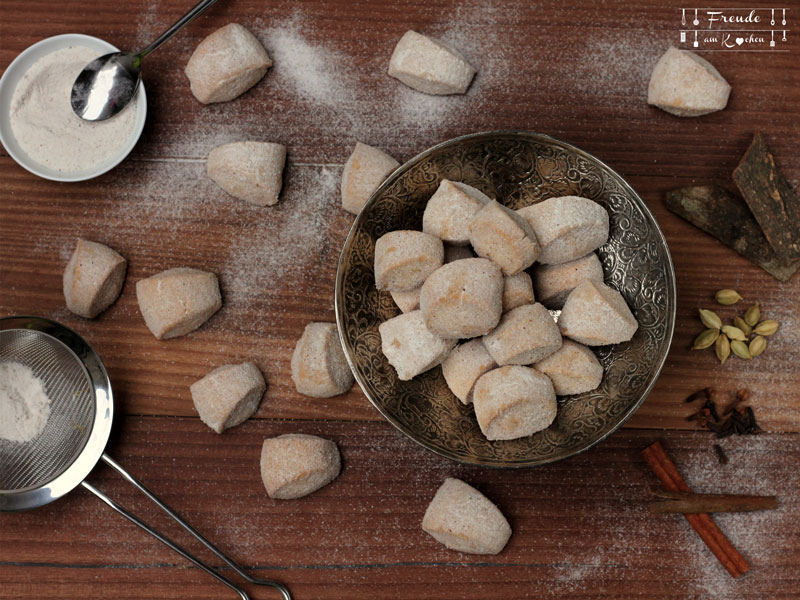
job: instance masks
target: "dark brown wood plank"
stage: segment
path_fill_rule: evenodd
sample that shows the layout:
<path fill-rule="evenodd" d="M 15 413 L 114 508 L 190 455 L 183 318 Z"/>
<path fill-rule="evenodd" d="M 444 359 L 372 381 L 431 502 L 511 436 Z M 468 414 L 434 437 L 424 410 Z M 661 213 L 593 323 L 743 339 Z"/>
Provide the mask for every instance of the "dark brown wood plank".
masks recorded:
<path fill-rule="evenodd" d="M 202 162 L 128 161 L 117 169 L 113 186 L 91 181 L 76 189 L 27 178 L 0 156 L 7 185 L 0 231 L 0 308 L 4 314 L 37 314 L 59 320 L 87 337 L 107 363 L 122 411 L 134 414 L 195 415 L 187 387 L 217 365 L 254 359 L 265 372 L 270 386 L 258 415 L 264 417 L 381 419 L 357 389 L 342 397 L 324 400 L 304 398 L 295 391 L 289 375 L 289 361 L 294 345 L 308 320 L 333 320 L 333 284 L 340 248 L 353 218 L 338 207 L 338 166 L 290 165 L 282 201 L 271 209 L 254 208 L 229 198 L 204 177 Z M 795 335 L 800 314 L 795 283 L 781 284 L 710 237 L 667 211 L 662 198 L 675 184 L 675 178 L 630 177 L 653 210 L 670 243 L 679 286 L 677 327 L 673 347 L 663 374 L 651 396 L 630 422 L 632 426 L 686 428 L 684 417 L 692 411 L 680 401 L 695 390 L 711 384 L 726 393 L 748 386 L 762 426 L 775 431 L 800 431 L 800 354 Z M 174 266 L 193 266 L 211 270 L 220 275 L 224 298 L 224 308 L 198 331 L 182 338 L 159 342 L 147 331 L 135 301 L 135 280 Z M 770 338 L 767 353 L 750 363 L 732 359 L 721 369 L 712 352 L 690 352 L 691 341 L 701 329 L 696 308 L 712 306 L 714 290 L 734 286 L 750 302 L 760 300 L 765 316 L 780 321 L 782 330 Z M 64 308 L 60 276 L 78 235 L 110 244 L 130 260 L 127 282 L 117 303 L 93 322 L 77 318 Z M 138 181 L 167 180 L 175 184 L 167 192 Z M 719 307 L 719 314 L 732 316 L 740 307 Z M 26 224 L 36 222 L 34 236 Z"/>
<path fill-rule="evenodd" d="M 796 390 L 800 383 L 800 354 L 796 340 L 798 306 L 796 280 L 781 285 L 664 209 L 664 192 L 675 187 L 715 181 L 726 184 L 754 129 L 764 131 L 790 180 L 800 174 L 800 75 L 790 54 L 718 53 L 711 58 L 735 88 L 727 110 L 698 119 L 678 119 L 646 105 L 644 92 L 652 63 L 676 35 L 676 10 L 652 0 L 639 2 L 635 20 L 628 4 L 541 4 L 428 3 L 405 6 L 341 2 L 273 3 L 266 14 L 260 2 L 242 0 L 220 4 L 152 57 L 146 75 L 151 109 L 144 137 L 129 161 L 105 176 L 83 184 L 59 184 L 37 179 L 0 156 L 3 197 L 0 225 L 0 310 L 3 314 L 35 313 L 61 320 L 87 336 L 107 361 L 123 411 L 131 413 L 193 415 L 187 386 L 217 364 L 254 358 L 265 371 L 271 384 L 259 417 L 379 419 L 359 391 L 324 401 L 299 397 L 288 378 L 288 355 L 308 319 L 332 320 L 332 286 L 339 250 L 352 218 L 337 208 L 339 170 L 355 139 L 379 145 L 402 160 L 448 137 L 483 129 L 519 127 L 556 135 L 589 150 L 626 176 L 655 213 L 669 241 L 678 274 L 679 311 L 675 343 L 662 378 L 630 425 L 686 428 L 679 399 L 708 384 L 730 391 L 745 385 L 755 390 L 753 402 L 764 426 L 775 431 L 800 429 Z M 77 30 L 99 35 L 128 48 L 143 44 L 186 10 L 183 0 L 166 0 L 144 10 L 140 3 L 65 4 L 57 20 L 51 17 L 50 3 L 7 1 L 0 17 L 0 65 L 7 65 L 18 52 L 42 37 Z M 264 81 L 235 102 L 203 107 L 191 97 L 181 68 L 201 37 L 231 19 L 250 26 L 272 51 L 277 64 Z M 156 342 L 144 327 L 134 300 L 134 280 L 177 265 L 194 265 L 220 273 L 226 305 L 201 331 L 180 340 Z M 711 354 L 689 353 L 688 347 L 697 330 L 696 307 L 707 305 L 715 288 L 735 287 L 749 299 L 758 299 L 783 326 L 762 358 L 749 364 L 733 361 L 719 370 Z M 244 137 L 282 141 L 290 146 L 287 187 L 279 206 L 255 210 L 227 197 L 204 177 L 203 159 L 214 144 Z M 481 71 L 465 98 L 418 98 L 384 73 L 393 42 L 409 27 L 458 39 Z M 119 302 L 94 323 L 75 319 L 64 310 L 59 276 L 77 234 L 107 242 L 130 258 L 130 276 Z M 355 91 L 309 101 L 292 78 L 291 58 L 278 59 L 290 39 L 327 54 L 331 82 Z"/>
<path fill-rule="evenodd" d="M 721 468 L 712 449 L 712 436 L 696 432 L 666 433 L 664 442 L 690 485 L 697 491 L 775 494 L 782 501 L 779 510 L 757 513 L 716 515 L 720 527 L 752 564 L 751 572 L 734 584 L 679 515 L 650 515 L 648 486 L 658 484 L 639 454 L 660 433 L 625 430 L 576 458 L 540 469 L 519 471 L 479 469 L 458 465 L 427 452 L 384 423 L 252 421 L 219 437 L 196 420 L 129 417 L 120 421 L 108 452 L 233 557 L 265 576 L 278 577 L 290 584 L 297 598 L 470 598 L 501 597 L 632 598 L 646 589 L 649 597 L 788 598 L 800 582 L 800 521 L 796 520 L 800 483 L 795 467 L 800 455 L 800 440 L 796 434 L 767 434 L 723 441 L 731 463 Z M 81 489 L 36 511 L 0 515 L 0 598 L 221 597 L 227 592 L 196 570 L 188 570 L 182 560 Z M 487 494 L 510 519 L 514 533 L 507 548 L 498 556 L 468 556 L 449 551 L 424 534 L 419 526 L 427 503 L 446 476 L 460 477 Z M 317 493 L 296 501 L 270 501 L 259 478 L 258 459 L 262 438 L 294 430 L 325 436 L 339 443 L 344 465 L 341 477 Z M 134 490 L 105 468 L 98 468 L 91 482 L 180 541 L 188 540 Z"/>

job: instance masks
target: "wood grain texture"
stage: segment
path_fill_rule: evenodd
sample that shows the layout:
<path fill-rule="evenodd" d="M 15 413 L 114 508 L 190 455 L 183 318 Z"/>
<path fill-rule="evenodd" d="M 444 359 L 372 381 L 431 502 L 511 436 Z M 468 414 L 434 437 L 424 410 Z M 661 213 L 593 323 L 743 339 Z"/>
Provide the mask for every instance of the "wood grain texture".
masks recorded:
<path fill-rule="evenodd" d="M 800 477 L 794 467 L 800 457 L 800 438 L 795 434 L 766 434 L 723 441 L 731 463 L 721 468 L 710 446 L 710 436 L 689 432 L 667 433 L 664 442 L 690 485 L 697 491 L 775 494 L 782 502 L 778 510 L 759 513 L 716 515 L 719 526 L 752 564 L 752 571 L 734 584 L 679 515 L 655 516 L 648 512 L 648 486 L 658 483 L 639 454 L 654 438 L 653 432 L 626 430 L 578 457 L 543 469 L 512 471 L 464 467 L 429 454 L 384 423 L 313 421 L 250 421 L 236 430 L 216 436 L 195 419 L 130 417 L 120 420 L 108 452 L 223 549 L 258 573 L 288 582 L 297 598 L 524 598 L 633 598 L 646 590 L 649 598 L 674 598 L 677 588 L 688 598 L 789 598 L 800 583 Z M 78 490 L 58 502 L 27 513 L 0 514 L 0 598 L 36 598 L 48 589 L 52 598 L 222 597 L 226 591 L 83 491 Z M 428 537 L 419 527 L 426 505 L 446 476 L 461 477 L 491 498 L 510 520 L 514 533 L 506 549 L 497 556 L 470 556 L 451 552 Z M 344 466 L 339 478 L 315 494 L 296 501 L 272 501 L 266 495 L 257 472 L 262 438 L 294 431 L 320 435 L 338 442 Z M 181 542 L 187 542 L 153 506 L 106 468 L 98 468 L 90 478 L 93 484 Z"/>
<path fill-rule="evenodd" d="M 707 432 L 666 432 L 668 448 L 694 490 L 705 492 L 776 494 L 783 502 L 779 511 L 715 517 L 754 568 L 733 583 L 680 517 L 648 515 L 646 485 L 655 482 L 638 454 L 657 434 L 628 428 L 575 459 L 533 471 L 481 470 L 455 465 L 420 449 L 384 423 L 359 390 L 323 401 L 299 396 L 289 378 L 289 355 L 308 320 L 333 320 L 333 284 L 339 252 L 353 217 L 339 208 L 339 173 L 356 140 L 379 146 L 401 161 L 455 135 L 511 127 L 554 135 L 595 155 L 625 177 L 649 205 L 668 239 L 678 279 L 678 317 L 673 347 L 659 382 L 628 427 L 685 429 L 690 408 L 680 401 L 694 390 L 713 384 L 723 395 L 748 386 L 760 423 L 772 432 L 800 432 L 800 358 L 798 278 L 782 284 L 666 210 L 663 195 L 675 187 L 715 182 L 733 189 L 731 174 L 755 132 L 761 130 L 792 186 L 800 180 L 800 73 L 793 31 L 785 54 L 717 53 L 709 57 L 734 87 L 727 110 L 697 119 L 678 119 L 646 105 L 646 86 L 653 63 L 678 34 L 680 4 L 657 0 L 593 3 L 455 0 L 395 3 L 387 1 L 224 1 L 148 59 L 145 75 L 150 111 L 142 139 L 127 162 L 90 183 L 60 184 L 39 179 L 19 168 L 0 148 L 0 315 L 36 314 L 57 319 L 84 335 L 106 361 L 113 383 L 119 418 L 109 452 L 235 558 L 261 575 L 281 578 L 301 598 L 755 598 L 790 599 L 800 586 L 799 434 L 772 434 L 723 441 L 732 463 L 718 468 Z M 0 598 L 228 598 L 224 590 L 81 490 L 29 514 L 0 514 Z M 4 0 L 0 12 L 0 70 L 30 44 L 51 35 L 82 31 L 127 48 L 143 46 L 187 10 L 187 0 L 60 2 L 57 14 L 45 0 Z M 202 37 L 229 21 L 240 21 L 262 40 L 276 63 L 263 81 L 233 103 L 202 107 L 191 95 L 182 68 Z M 426 504 L 446 476 L 462 477 L 498 504 L 515 528 L 511 543 L 499 557 L 474 557 L 451 553 L 419 529 Z M 135 281 L 176 265 L 217 271 L 224 295 L 224 308 L 199 330 L 182 338 L 159 343 L 146 329 L 135 302 Z M 262 438 L 292 431 L 318 434 L 338 441 L 345 461 L 341 478 L 309 498 L 283 503 L 267 499 L 257 473 Z M 711 354 L 688 351 L 699 328 L 695 311 L 712 303 L 714 290 L 731 286 L 784 325 L 763 356 L 748 364 L 731 359 L 721 370 Z M 452 40 L 477 64 L 480 72 L 466 97 L 434 99 L 414 94 L 384 73 L 395 41 L 409 28 Z M 277 141 L 289 146 L 285 189 L 278 206 L 259 210 L 229 198 L 205 177 L 205 158 L 214 145 L 239 139 Z M 197 420 L 187 387 L 217 365 L 253 359 L 265 372 L 270 386 L 256 419 L 219 437 Z M 128 277 L 121 298 L 95 321 L 76 318 L 64 308 L 60 276 L 78 235 L 109 244 L 129 259 Z M 99 468 L 91 481 L 161 528 L 170 524 L 106 469 Z M 300 49 L 307 69 L 291 69 Z M 310 75 L 322 63 L 327 77 Z"/>
<path fill-rule="evenodd" d="M 524 3 L 485 5 L 478 3 L 398 6 L 354 3 L 276 3 L 266 15 L 258 2 L 227 2 L 199 20 L 154 56 L 146 69 L 150 108 L 145 134 L 129 160 L 107 175 L 81 184 L 60 184 L 37 179 L 1 156 L 4 196 L 0 226 L 0 310 L 4 314 L 37 314 L 59 319 L 88 337 L 107 362 L 122 409 L 131 414 L 194 415 L 187 385 L 220 364 L 253 358 L 265 371 L 270 384 L 260 417 L 380 419 L 359 391 L 323 402 L 298 396 L 289 378 L 288 357 L 307 320 L 333 320 L 332 287 L 339 251 L 352 218 L 338 207 L 339 170 L 356 138 L 379 145 L 402 160 L 448 137 L 479 130 L 516 127 L 553 134 L 592 152 L 624 175 L 652 208 L 670 244 L 678 276 L 679 302 L 675 343 L 662 377 L 647 402 L 630 421 L 631 426 L 685 428 L 686 411 L 677 400 L 709 384 L 728 391 L 750 386 L 762 425 L 773 431 L 800 431 L 800 353 L 797 340 L 797 279 L 782 285 L 664 209 L 664 192 L 678 186 L 713 180 L 726 185 L 755 128 L 764 132 L 790 179 L 800 172 L 795 146 L 800 136 L 800 76 L 789 55 L 715 54 L 714 60 L 735 88 L 727 110 L 699 119 L 678 119 L 646 105 L 645 90 L 651 64 L 675 36 L 675 15 L 655 2 L 641 2 L 634 17 L 626 4 L 604 9 L 558 4 L 536 10 Z M 254 89 L 232 103 L 202 106 L 191 96 L 182 68 L 186 57 L 203 36 L 230 19 L 250 25 L 274 56 L 287 50 L 286 37 L 306 39 L 331 62 L 332 84 L 358 82 L 358 94 L 331 91 L 331 96 L 311 103 L 280 61 Z M 76 29 L 110 39 L 122 47 L 135 47 L 156 34 L 184 10 L 184 2 L 168 0 L 136 19 L 142 8 L 136 2 L 87 8 L 68 2 L 60 19 L 43 19 L 48 2 L 6 2 L 0 24 L 3 34 L 0 65 L 39 38 Z M 394 40 L 409 27 L 446 35 L 455 21 L 465 44 L 470 39 L 481 72 L 465 98 L 445 98 L 457 112 L 413 95 L 383 72 Z M 225 295 L 224 309 L 196 334 L 158 343 L 145 328 L 135 303 L 135 280 L 183 264 L 218 272 Z M 699 330 L 695 308 L 710 304 L 714 290 L 734 286 L 749 300 L 759 299 L 769 315 L 786 324 L 763 358 L 748 364 L 733 360 L 719 369 L 711 352 L 693 353 L 687 349 Z M 247 206 L 228 197 L 204 176 L 204 156 L 217 143 L 243 138 L 268 139 L 289 145 L 289 165 L 281 204 L 268 210 Z M 128 258 L 131 269 L 120 301 L 93 323 L 74 318 L 64 308 L 59 277 L 78 235 L 110 244 Z M 507 49 L 493 42 L 511 30 L 514 44 Z M 409 110 L 408 104 L 419 101 L 433 116 Z"/>

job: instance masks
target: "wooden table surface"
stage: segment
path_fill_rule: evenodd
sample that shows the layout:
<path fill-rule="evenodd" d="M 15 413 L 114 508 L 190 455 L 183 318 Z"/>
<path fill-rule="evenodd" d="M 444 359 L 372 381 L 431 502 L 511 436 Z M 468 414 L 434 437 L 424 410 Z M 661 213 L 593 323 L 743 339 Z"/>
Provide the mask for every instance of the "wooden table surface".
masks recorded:
<path fill-rule="evenodd" d="M 0 315 L 33 314 L 54 318 L 81 333 L 103 357 L 112 378 L 118 414 L 108 452 L 253 573 L 286 581 L 297 598 L 797 598 L 800 587 L 800 310 L 798 277 L 783 284 L 667 211 L 663 194 L 674 187 L 712 182 L 732 187 L 730 175 L 756 130 L 764 133 L 785 174 L 796 188 L 800 175 L 800 48 L 793 30 L 799 12 L 790 9 L 788 53 L 708 53 L 733 88 L 727 110 L 696 119 L 678 119 L 646 105 L 646 82 L 656 58 L 679 36 L 680 9 L 661 0 L 587 2 L 513 1 L 346 2 L 233 0 L 221 3 L 151 57 L 145 69 L 149 112 L 143 137 L 129 158 L 111 173 L 88 182 L 64 185 L 33 177 L 0 150 Z M 630 182 L 650 207 L 667 237 L 677 272 L 678 314 L 672 350 L 655 389 L 626 427 L 587 453 L 547 468 L 523 471 L 485 470 L 458 465 L 424 451 L 385 423 L 357 388 L 344 396 L 323 400 L 297 395 L 289 376 L 289 358 L 308 320 L 333 321 L 333 284 L 339 252 L 353 217 L 339 208 L 340 171 L 356 140 L 379 146 L 402 161 L 439 142 L 464 133 L 501 128 L 537 131 L 569 141 L 607 162 Z M 0 598 L 228 598 L 229 592 L 79 489 L 51 505 L 25 513 L 0 515 Z M 123 48 L 141 47 L 184 12 L 187 0 L 100 2 L 3 0 L 0 16 L 0 69 L 32 43 L 52 35 L 77 31 L 101 37 Z M 657 483 L 640 456 L 641 448 L 661 437 L 696 491 L 778 494 L 783 506 L 774 512 L 716 516 L 721 527 L 752 565 L 751 572 L 734 582 L 680 517 L 647 514 L 647 485 Z M 276 63 L 262 82 L 234 102 L 202 107 L 191 95 L 182 69 L 195 45 L 213 30 L 233 20 L 248 26 L 262 41 Z M 499 556 L 468 556 L 446 550 L 421 531 L 420 522 L 429 499 L 446 476 L 462 477 L 489 496 L 509 518 L 515 534 Z M 134 282 L 166 268 L 190 265 L 219 273 L 224 308 L 197 332 L 160 343 L 147 330 L 135 304 Z M 259 481 L 258 460 L 262 438 L 288 432 L 314 433 L 337 441 L 344 457 L 343 473 L 333 484 L 302 500 L 271 501 Z M 700 328 L 695 313 L 722 287 L 733 287 L 783 325 L 763 356 L 747 363 L 732 358 L 721 368 L 711 353 L 688 351 Z M 289 149 L 285 188 L 278 206 L 260 209 L 230 198 L 205 177 L 205 156 L 219 143 L 242 139 L 282 142 Z M 410 28 L 454 42 L 480 70 L 465 97 L 431 98 L 410 91 L 384 73 L 395 41 Z M 265 372 L 270 386 L 255 419 L 218 436 L 197 419 L 187 386 L 217 365 L 253 359 Z M 79 235 L 108 244 L 128 258 L 129 270 L 121 298 L 95 321 L 76 318 L 64 308 L 61 273 Z M 725 394 L 747 387 L 764 434 L 722 441 L 731 463 L 718 466 L 708 432 L 692 431 L 683 397 L 710 384 Z M 106 468 L 100 466 L 90 477 L 97 486 L 184 542 L 164 518 Z M 276 597 L 267 590 L 252 590 L 256 598 Z M 725 6 L 760 5 L 727 0 Z"/>

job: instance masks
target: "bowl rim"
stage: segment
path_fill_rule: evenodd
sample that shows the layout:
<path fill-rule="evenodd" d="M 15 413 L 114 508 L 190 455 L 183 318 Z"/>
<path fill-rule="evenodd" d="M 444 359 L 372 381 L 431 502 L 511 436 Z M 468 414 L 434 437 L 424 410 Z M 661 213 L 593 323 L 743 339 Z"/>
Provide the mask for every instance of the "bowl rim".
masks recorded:
<path fill-rule="evenodd" d="M 609 437 L 624 425 L 646 399 L 658 380 L 668 357 L 673 340 L 677 309 L 677 289 L 674 265 L 666 238 L 652 212 L 635 190 L 618 172 L 593 155 L 555 137 L 523 130 L 492 130 L 463 135 L 439 143 L 421 152 L 395 169 L 371 195 L 356 217 L 343 243 L 337 267 L 335 286 L 334 305 L 338 335 L 348 364 L 365 396 L 384 418 L 411 440 L 430 451 L 457 463 L 488 468 L 509 469 L 533 468 L 561 461 L 585 452 Z M 522 138 L 531 141 L 554 143 L 596 163 L 618 178 L 624 190 L 631 195 L 638 204 L 638 208 L 653 222 L 657 234 L 665 250 L 669 305 L 667 329 L 665 333 L 667 343 L 666 350 L 656 366 L 653 377 L 639 399 L 622 414 L 617 423 L 601 436 L 579 449 L 564 455 L 544 460 L 536 464 L 492 464 L 468 459 L 432 445 L 417 437 L 383 408 L 369 393 L 348 349 L 348 343 L 344 336 L 343 293 L 345 251 L 351 243 L 357 229 L 365 218 L 366 209 L 374 203 L 378 197 L 402 175 L 414 166 L 441 149 L 464 142 L 495 137 Z"/>
<path fill-rule="evenodd" d="M 10 108 L 11 98 L 20 79 L 31 65 L 23 66 L 32 54 L 42 52 L 37 59 L 53 51 L 73 45 L 82 45 L 105 52 L 120 51 L 116 46 L 100 38 L 80 33 L 65 33 L 43 39 L 31 45 L 17 55 L 7 67 L 0 78 L 0 142 L 11 157 L 18 165 L 33 174 L 48 180 L 63 182 L 75 182 L 89 180 L 104 174 L 119 165 L 130 153 L 138 142 L 146 122 L 147 104 L 144 82 L 140 82 L 135 99 L 137 103 L 136 108 L 135 123 L 127 142 L 118 153 L 92 169 L 71 173 L 61 174 L 40 164 L 32 159 L 21 149 L 11 129 L 9 112 L 5 108 Z M 49 51 L 43 52 L 46 47 Z"/>

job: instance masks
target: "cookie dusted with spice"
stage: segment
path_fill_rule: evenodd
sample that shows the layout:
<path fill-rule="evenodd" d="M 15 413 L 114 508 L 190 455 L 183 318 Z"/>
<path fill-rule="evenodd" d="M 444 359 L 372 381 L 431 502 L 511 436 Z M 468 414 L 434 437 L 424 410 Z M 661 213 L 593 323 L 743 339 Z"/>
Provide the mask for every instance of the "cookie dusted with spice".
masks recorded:
<path fill-rule="evenodd" d="M 136 287 L 137 298 L 140 310 L 147 326 L 156 338 L 160 340 L 182 336 L 198 328 L 223 306 L 217 276 L 213 273 L 182 267 L 167 270 L 137 282 Z"/>
<path fill-rule="evenodd" d="M 562 308 L 566 299 L 575 287 L 585 280 L 592 280 L 603 284 L 604 276 L 602 266 L 596 254 L 592 253 L 578 259 L 564 263 L 552 265 L 536 265 L 533 270 L 534 291 L 539 302 L 551 309 L 558 309 Z"/>
<path fill-rule="evenodd" d="M 419 374 L 434 368 L 444 360 L 455 345 L 457 341 L 442 338 L 428 329 L 421 311 L 416 310 L 411 312 L 402 314 L 381 323 L 378 329 L 380 334 L 382 351 L 388 361 L 396 370 L 398 377 L 401 381 L 409 380 Z"/>
<path fill-rule="evenodd" d="M 537 258 L 541 264 L 559 264 L 575 260 L 588 254 L 607 242 L 609 234 L 609 219 L 607 211 L 599 204 L 589 199 L 577 196 L 564 196 L 549 199 L 518 210 L 517 214 L 524 218 L 533 230 L 541 248 L 541 252 Z"/>
<path fill-rule="evenodd" d="M 676 116 L 687 117 L 699 116 L 726 108 L 731 88 L 729 84 L 711 63 L 690 51 L 670 47 L 655 65 L 648 86 L 648 103 Z"/>
<path fill-rule="evenodd" d="M 75 249 L 65 269 L 63 276 L 63 290 L 67 308 L 75 314 L 90 319 L 107 309 L 118 297 L 124 284 L 127 262 L 119 253 L 102 244 L 79 238 Z"/>
<path fill-rule="evenodd" d="M 533 286 L 531 277 L 526 271 L 522 271 L 516 274 L 504 277 L 504 285 L 502 301 L 502 309 L 504 313 L 523 305 L 528 304 L 533 304 L 535 300 Z"/>
<path fill-rule="evenodd" d="M 354 380 L 339 339 L 336 324 L 312 322 L 305 327 L 302 337 L 298 340 L 291 359 L 291 376 L 297 390 L 301 394 L 312 397 L 325 398 L 343 394 L 352 387 Z"/>
<path fill-rule="evenodd" d="M 211 33 L 199 44 L 191 56 L 185 68 L 185 74 L 189 80 L 192 93 L 202 104 L 230 101 L 245 92 L 262 79 L 273 63 L 263 46 L 251 32 L 238 23 L 231 23 Z"/>
<path fill-rule="evenodd" d="M 488 440 L 510 440 L 528 436 L 545 429 L 552 423 L 556 416 L 557 410 L 556 396 L 552 382 L 547 376 L 532 368 L 514 365 L 501 367 L 487 372 L 478 379 L 473 390 L 473 404 L 480 429 Z"/>
<path fill-rule="evenodd" d="M 383 182 L 400 164 L 397 160 L 377 148 L 358 142 L 344 166 L 341 182 L 342 207 L 349 212 L 357 215 L 369 198 Z"/>
<path fill-rule="evenodd" d="M 422 286 L 420 297 L 420 308 L 428 328 L 437 335 L 449 339 L 465 339 L 484 335 L 496 326 L 501 317 L 504 282 L 500 268 L 492 261 L 482 258 L 472 258 L 459 260 L 442 266 L 431 274 Z"/>
<path fill-rule="evenodd" d="M 563 335 L 586 345 L 593 346 L 613 344 L 629 341 L 638 329 L 638 323 L 621 294 L 617 291 L 602 283 L 591 280 L 586 280 L 577 286 L 567 298 L 558 321 L 558 325 Z"/>
<path fill-rule="evenodd" d="M 388 73 L 408 86 L 424 93 L 438 95 L 462 94 L 466 92 L 475 74 L 476 70 L 458 50 L 446 43 L 411 30 L 405 33 L 396 45 L 390 60 Z"/>
<path fill-rule="evenodd" d="M 218 367 L 190 386 L 193 403 L 202 421 L 218 434 L 225 430 L 242 423 L 255 413 L 267 386 L 262 373 L 254 363 L 248 362 L 240 364 L 231 364 Z"/>
<path fill-rule="evenodd" d="M 478 189 L 463 183 L 444 179 L 428 201 L 423 216 L 423 231 L 441 238 L 444 242 L 456 245 L 464 246 L 469 244 L 469 226 L 476 213 L 491 199 Z"/>
<path fill-rule="evenodd" d="M 258 206 L 274 206 L 278 201 L 283 181 L 283 171 L 286 159 L 286 147 L 280 144 L 265 142 L 244 141 L 225 144 L 214 148 L 207 159 L 207 175 L 230 195 Z"/>
<path fill-rule="evenodd" d="M 423 530 L 447 548 L 469 554 L 498 554 L 506 545 L 512 533 L 510 525 L 499 509 L 479 491 L 462 481 L 454 478 L 447 478 L 440 487 L 426 510 L 422 523 Z"/>
<path fill-rule="evenodd" d="M 588 347 L 565 338 L 560 349 L 534 365 L 536 369 L 550 378 L 557 396 L 579 394 L 596 389 L 601 383 L 603 375 L 603 368 L 594 354 Z"/>
<path fill-rule="evenodd" d="M 483 374 L 497 366 L 497 364 L 488 352 L 480 339 L 474 339 L 455 347 L 442 363 L 442 372 L 449 388 L 456 397 L 464 404 L 470 404 L 472 400 L 472 394 L 475 383 Z"/>
<path fill-rule="evenodd" d="M 469 226 L 469 240 L 474 250 L 479 256 L 490 259 L 500 266 L 504 275 L 514 275 L 530 266 L 540 256 L 541 248 L 536 235 L 527 221 L 518 214 L 495 201 L 491 201 L 485 204 L 476 214 Z"/>
<path fill-rule="evenodd" d="M 260 462 L 262 480 L 268 495 L 274 499 L 296 499 L 313 493 L 331 482 L 339 475 L 341 468 L 341 457 L 336 443 L 313 435 L 301 434 L 285 434 L 280 436 L 266 439 L 263 443 Z"/>
<path fill-rule="evenodd" d="M 444 249 L 442 241 L 436 237 L 419 231 L 409 230 L 397 230 L 385 234 L 376 241 L 374 253 L 374 269 L 376 286 L 379 290 L 402 291 L 409 291 L 421 286 L 432 272 L 442 266 L 444 259 Z"/>
<path fill-rule="evenodd" d="M 534 363 L 545 358 L 559 349 L 563 343 L 558 327 L 547 309 L 538 302 L 517 307 L 504 314 L 496 328 L 483 337 L 483 343 L 494 360 L 500 365 L 518 364 L 523 365 Z"/>

